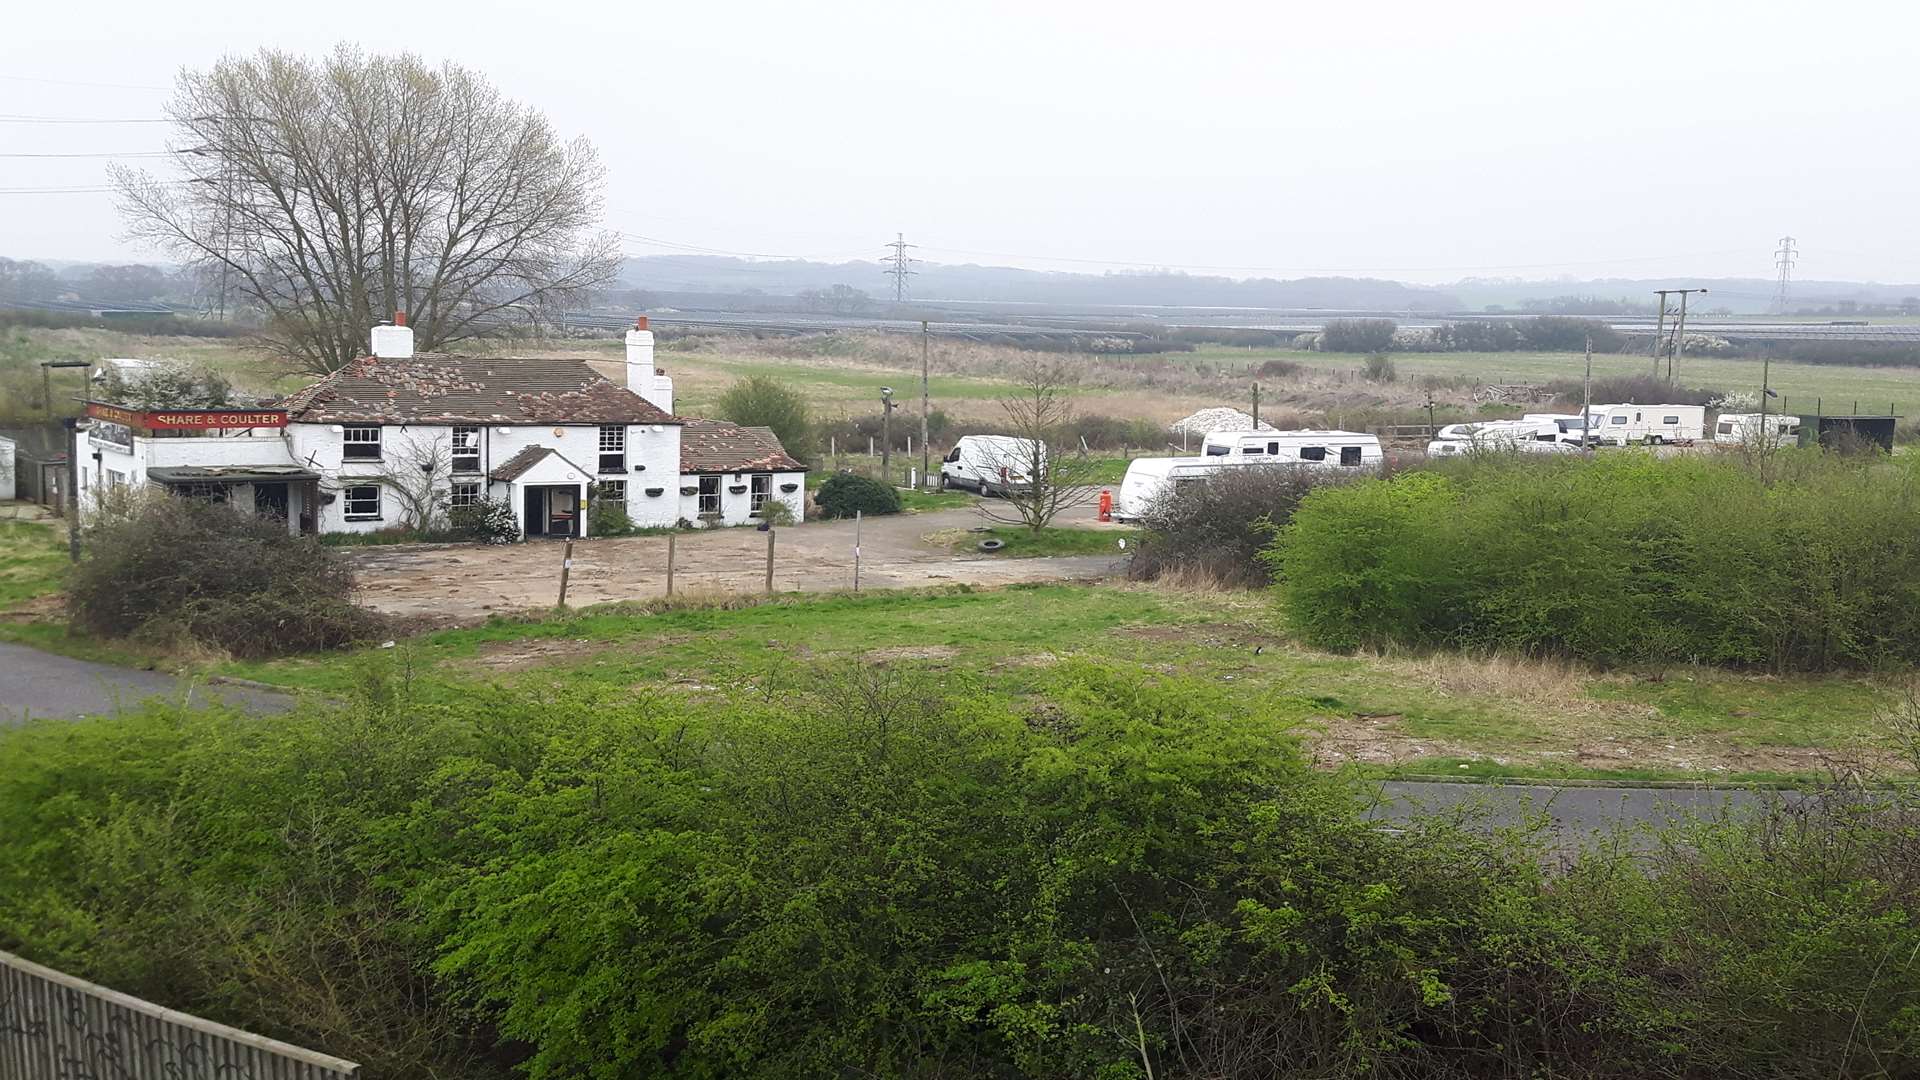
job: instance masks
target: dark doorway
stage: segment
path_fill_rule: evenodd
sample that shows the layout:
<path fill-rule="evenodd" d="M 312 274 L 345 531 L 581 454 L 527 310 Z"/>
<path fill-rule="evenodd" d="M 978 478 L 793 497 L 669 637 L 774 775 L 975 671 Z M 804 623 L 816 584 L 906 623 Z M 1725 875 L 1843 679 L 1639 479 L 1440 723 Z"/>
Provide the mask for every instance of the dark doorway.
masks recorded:
<path fill-rule="evenodd" d="M 579 489 L 572 485 L 529 486 L 524 489 L 523 510 L 527 537 L 571 537 L 579 535 Z"/>
<path fill-rule="evenodd" d="M 289 512 L 288 484 L 283 482 L 273 483 L 265 483 L 255 482 L 253 487 L 254 510 L 257 515 L 285 521 Z"/>

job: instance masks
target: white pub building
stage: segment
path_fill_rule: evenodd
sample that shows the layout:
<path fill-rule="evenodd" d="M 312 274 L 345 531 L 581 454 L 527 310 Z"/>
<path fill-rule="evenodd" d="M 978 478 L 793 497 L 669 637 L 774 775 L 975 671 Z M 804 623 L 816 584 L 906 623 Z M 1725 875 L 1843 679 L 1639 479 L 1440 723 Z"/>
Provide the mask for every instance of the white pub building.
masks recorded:
<path fill-rule="evenodd" d="M 211 498 L 285 518 L 290 530 L 308 533 L 361 532 L 418 525 L 423 507 L 454 508 L 491 496 L 512 508 L 524 537 L 586 536 L 588 498 L 622 503 L 635 526 L 755 524 L 770 502 L 784 503 L 796 523 L 803 517 L 806 465 L 787 454 L 770 430 L 674 415 L 672 379 L 655 367 L 653 336 L 643 317 L 626 336 L 625 388 L 578 360 L 471 357 L 416 353 L 403 316 L 372 331 L 372 352 L 267 408 L 150 410 L 91 400 L 78 446 L 82 499 L 115 487 L 153 485 L 184 495 Z"/>

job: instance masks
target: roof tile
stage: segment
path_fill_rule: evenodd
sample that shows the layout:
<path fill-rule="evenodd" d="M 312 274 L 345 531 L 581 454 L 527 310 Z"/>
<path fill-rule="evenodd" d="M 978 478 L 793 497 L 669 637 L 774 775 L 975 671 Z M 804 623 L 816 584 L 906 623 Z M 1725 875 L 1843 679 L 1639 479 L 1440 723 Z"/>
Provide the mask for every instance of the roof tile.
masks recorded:
<path fill-rule="evenodd" d="M 681 422 L 653 404 L 593 371 L 584 361 L 560 359 L 489 358 L 420 354 L 407 358 L 364 357 L 281 401 L 294 423 L 556 424 L 571 423 L 646 424 Z"/>

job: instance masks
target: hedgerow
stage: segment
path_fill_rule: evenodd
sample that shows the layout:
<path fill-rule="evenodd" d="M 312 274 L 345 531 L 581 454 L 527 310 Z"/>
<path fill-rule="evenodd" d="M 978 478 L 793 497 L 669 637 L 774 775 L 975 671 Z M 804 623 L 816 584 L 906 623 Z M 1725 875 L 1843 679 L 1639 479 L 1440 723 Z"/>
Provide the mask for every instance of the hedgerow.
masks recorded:
<path fill-rule="evenodd" d="M 1337 649 L 1394 644 L 1488 648 L 1569 655 L 1600 663 L 1691 662 L 1765 667 L 1781 671 L 1914 665 L 1920 656 L 1920 471 L 1904 461 L 1852 462 L 1812 451 L 1785 453 L 1757 463 L 1621 454 L 1581 459 L 1475 461 L 1442 470 L 1316 491 L 1301 503 L 1267 552 L 1293 627 L 1312 643 Z"/>

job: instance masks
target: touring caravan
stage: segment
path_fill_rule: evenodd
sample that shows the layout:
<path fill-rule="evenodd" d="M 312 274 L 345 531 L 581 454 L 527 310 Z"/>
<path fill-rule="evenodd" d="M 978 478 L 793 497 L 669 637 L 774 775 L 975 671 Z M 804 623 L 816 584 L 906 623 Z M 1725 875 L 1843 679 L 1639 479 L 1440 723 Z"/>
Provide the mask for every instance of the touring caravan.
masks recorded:
<path fill-rule="evenodd" d="M 1384 460 L 1378 437 L 1370 434 L 1333 430 L 1251 431 L 1216 431 L 1205 436 L 1201 449 L 1202 456 L 1211 459 L 1225 459 L 1236 464 L 1276 464 L 1323 468 L 1378 468 Z"/>
<path fill-rule="evenodd" d="M 1717 417 L 1713 438 L 1715 444 L 1724 446 L 1777 447 L 1794 445 L 1798 441 L 1800 418 L 1791 414 L 1725 413 Z"/>
<path fill-rule="evenodd" d="M 1629 403 L 1594 406 L 1597 441 L 1605 444 L 1621 446 L 1636 444 L 1688 443 L 1705 437 L 1705 409 L 1700 406 L 1665 404 L 1642 405 Z"/>
<path fill-rule="evenodd" d="M 1529 419 L 1520 421 L 1496 421 L 1452 424 L 1441 427 L 1427 447 L 1429 457 L 1446 457 L 1477 452 L 1558 453 L 1577 449 L 1578 434 L 1573 442 L 1563 441 L 1560 426 L 1553 420 Z"/>
<path fill-rule="evenodd" d="M 1124 476 L 1113 509 L 1114 519 L 1123 522 L 1136 521 L 1156 498 L 1184 483 L 1204 483 L 1208 477 L 1226 469 L 1238 467 L 1217 456 L 1213 457 L 1179 457 L 1139 458 L 1131 462 Z"/>

